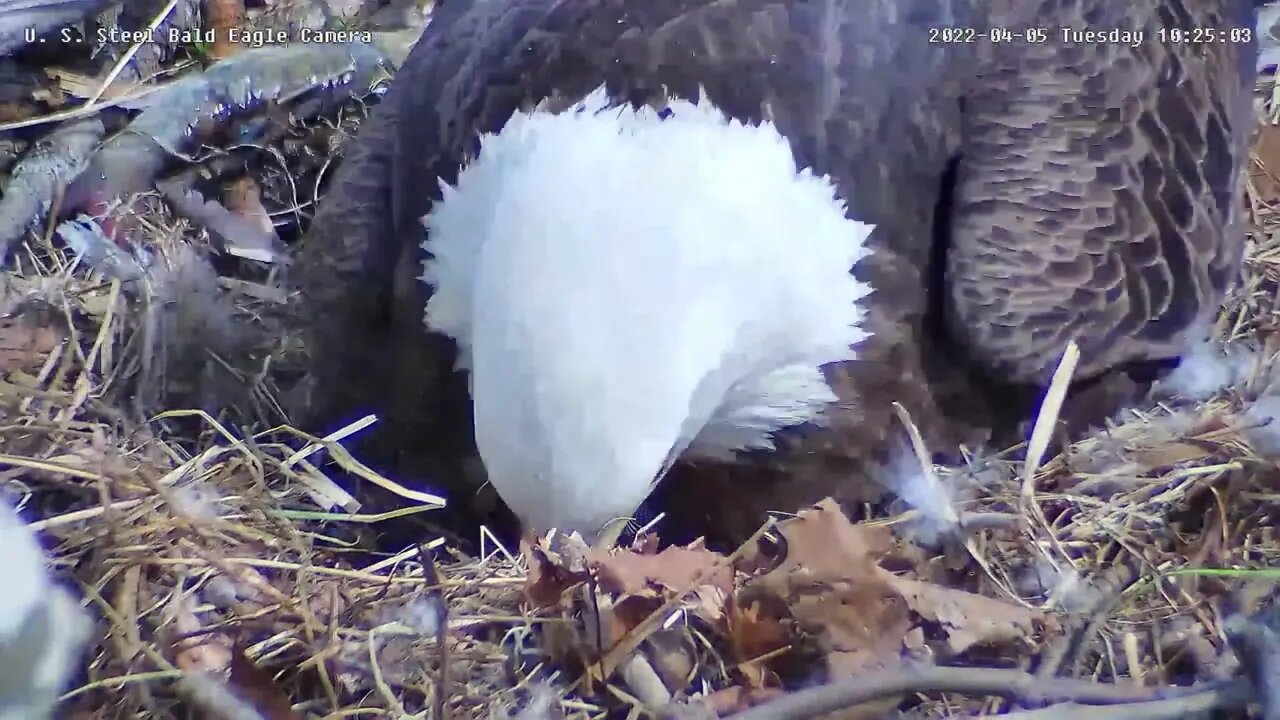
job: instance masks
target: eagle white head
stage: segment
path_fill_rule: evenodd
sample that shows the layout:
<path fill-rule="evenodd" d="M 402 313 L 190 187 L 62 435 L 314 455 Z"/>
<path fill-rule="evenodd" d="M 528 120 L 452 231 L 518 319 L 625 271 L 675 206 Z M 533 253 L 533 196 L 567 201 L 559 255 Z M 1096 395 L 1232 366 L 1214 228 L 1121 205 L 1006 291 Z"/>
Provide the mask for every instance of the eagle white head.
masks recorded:
<path fill-rule="evenodd" d="M 830 181 L 797 167 L 788 143 L 770 123 L 751 125 L 733 121 L 709 103 L 672 102 L 664 111 L 610 106 L 602 89 L 568 111 L 517 113 L 500 132 L 482 137 L 481 150 L 425 218 L 428 258 L 422 279 L 436 290 L 424 310 L 427 327 L 457 340 L 462 367 L 470 371 L 476 441 L 490 481 L 513 511 L 533 530 L 576 530 L 591 538 L 609 520 L 632 515 L 675 459 L 687 452 L 706 455 L 773 447 L 772 433 L 785 426 L 822 421 L 822 410 L 836 399 L 821 370 L 825 364 L 852 359 L 864 338 L 862 302 L 871 288 L 851 277 L 850 270 L 865 254 L 871 226 L 850 220 Z"/>

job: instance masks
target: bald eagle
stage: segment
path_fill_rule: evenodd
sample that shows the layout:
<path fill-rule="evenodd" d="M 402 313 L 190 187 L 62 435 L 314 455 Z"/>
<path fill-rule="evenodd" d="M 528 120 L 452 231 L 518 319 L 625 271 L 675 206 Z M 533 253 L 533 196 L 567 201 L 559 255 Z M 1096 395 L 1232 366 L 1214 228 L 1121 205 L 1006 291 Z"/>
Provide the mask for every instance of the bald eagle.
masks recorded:
<path fill-rule="evenodd" d="M 1081 348 L 1078 378 L 1097 378 L 1128 363 L 1175 358 L 1215 311 L 1238 272 L 1244 247 L 1240 200 L 1256 60 L 1252 0 L 447 0 L 349 151 L 297 260 L 298 298 L 309 319 L 320 415 L 365 402 L 381 407 L 399 458 L 424 457 L 432 471 L 455 476 L 474 443 L 488 480 L 527 527 L 593 532 L 612 517 L 631 515 L 662 478 L 672 476 L 665 506 L 722 527 L 754 527 L 766 509 L 792 511 L 827 494 L 853 500 L 901 441 L 893 404 L 905 406 L 933 449 L 988 437 L 1027 389 L 1043 386 L 1069 340 Z M 1227 41 L 1195 44 L 1173 41 L 1170 28 L 1227 28 Z M 1121 30 L 1118 40 L 1062 30 Z"/>

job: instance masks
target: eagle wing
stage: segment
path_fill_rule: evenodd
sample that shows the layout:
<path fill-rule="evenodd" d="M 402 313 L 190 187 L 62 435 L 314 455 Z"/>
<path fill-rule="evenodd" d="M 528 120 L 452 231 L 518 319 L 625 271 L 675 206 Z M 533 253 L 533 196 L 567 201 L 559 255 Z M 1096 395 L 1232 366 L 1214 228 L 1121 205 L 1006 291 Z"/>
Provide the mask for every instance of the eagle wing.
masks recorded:
<path fill-rule="evenodd" d="M 1125 362 L 1171 358 L 1183 350 L 1187 333 L 1212 320 L 1240 266 L 1245 242 L 1240 194 L 1248 138 L 1253 126 L 1251 99 L 1256 54 L 1250 0 L 1044 0 L 992 0 L 993 25 L 1014 29 L 1041 28 L 1047 32 L 1044 43 L 1017 41 L 992 46 L 966 107 L 965 144 L 960 160 L 948 259 L 951 328 L 980 360 L 1003 375 L 1026 382 L 1045 383 L 1068 340 L 1074 339 L 1082 350 L 1078 377 L 1092 376 Z M 1144 36 L 1086 41 L 1062 36 L 1062 30 L 1136 30 Z M 1171 28 L 1184 31 L 1177 39 L 1166 35 Z"/>

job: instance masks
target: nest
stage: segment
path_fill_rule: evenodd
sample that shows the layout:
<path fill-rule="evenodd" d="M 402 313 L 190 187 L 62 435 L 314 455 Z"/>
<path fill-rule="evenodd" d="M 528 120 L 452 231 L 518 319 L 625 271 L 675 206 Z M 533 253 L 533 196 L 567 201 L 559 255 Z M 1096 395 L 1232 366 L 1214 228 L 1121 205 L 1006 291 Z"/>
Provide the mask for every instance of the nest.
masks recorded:
<path fill-rule="evenodd" d="M 273 316 L 271 293 L 244 282 L 219 287 L 215 315 L 184 319 L 161 294 L 86 270 L 50 243 L 32 243 L 0 297 L 0 476 L 45 542 L 58 573 L 76 586 L 98 623 L 84 673 L 65 696 L 61 717 L 119 718 L 235 717 L 245 702 L 262 718 L 636 716 L 663 697 L 699 698 L 682 706 L 690 718 L 738 712 L 819 680 L 832 681 L 836 699 L 801 692 L 757 717 L 811 717 L 838 706 L 872 702 L 847 717 L 877 717 L 896 705 L 921 718 L 986 713 L 1059 700 L 1102 705 L 1166 702 L 1177 712 L 1232 705 L 1230 678 L 1240 662 L 1225 640 L 1228 613 L 1248 615 L 1267 593 L 1248 570 L 1275 566 L 1276 464 L 1280 435 L 1268 428 L 1277 393 L 1270 349 L 1277 303 L 1277 218 L 1255 184 L 1250 194 L 1256 223 L 1245 282 L 1224 307 L 1217 330 L 1231 345 L 1248 345 L 1203 397 L 1126 412 L 1108 427 L 1041 460 L 1037 448 L 1015 448 L 950 469 L 921 464 L 905 474 L 922 489 L 900 514 L 853 526 L 826 505 L 773 525 L 729 557 L 695 546 L 659 552 L 644 539 L 616 554 L 546 543 L 517 554 L 498 545 L 474 558 L 437 535 L 389 552 L 373 541 L 383 525 L 442 510 L 437 498 L 401 487 L 360 463 L 339 444 L 361 424 L 322 439 L 283 424 L 252 434 L 228 425 L 209 408 L 152 413 L 150 387 L 187 387 L 169 394 L 197 407 L 220 371 L 245 388 L 246 416 L 278 418 L 277 378 L 293 347 Z M 146 202 L 136 208 L 158 258 L 184 286 L 209 287 L 198 234 Z M 229 323 L 256 329 L 256 367 L 212 361 L 187 369 L 156 359 L 174 342 Z M 401 508 L 371 516 L 333 478 L 341 472 L 398 494 Z M 1155 687 L 1197 683 L 1190 691 L 1157 695 Z M 939 554 L 930 534 L 961 539 Z M 901 648 L 929 663 L 900 663 Z"/>
<path fill-rule="evenodd" d="M 317 438 L 284 425 L 246 436 L 203 410 L 172 411 L 135 421 L 138 382 L 153 380 L 139 356 L 155 347 L 140 339 L 165 309 L 81 271 L 50 246 L 50 262 L 6 280 L 9 317 L 0 328 L 3 476 L 49 547 L 60 573 L 72 578 L 99 623 L 86 674 L 65 696 L 67 714 L 94 711 L 93 717 L 182 717 L 190 706 L 217 707 L 219 687 L 253 697 L 261 717 L 343 717 L 381 713 L 394 716 L 501 717 L 510 709 L 551 707 L 570 717 L 605 717 L 613 708 L 644 705 L 627 682 L 593 680 L 571 656 L 582 655 L 589 633 L 569 636 L 569 648 L 555 648 L 558 627 L 583 629 L 578 563 L 535 548 L 533 571 L 504 548 L 470 558 L 437 536 L 393 554 L 372 551 L 369 536 L 383 522 L 440 509 L 431 497 L 400 488 L 351 457 L 334 438 Z M 921 583 L 978 598 L 1001 601 L 999 613 L 1036 612 L 1038 619 L 997 643 L 996 661 L 964 642 L 949 659 L 968 663 L 980 688 L 984 665 L 1039 667 L 1039 674 L 1163 684 L 1230 674 L 1236 660 L 1223 650 L 1218 600 L 1240 586 L 1239 569 L 1274 565 L 1275 470 L 1264 417 L 1257 414 L 1272 384 L 1267 354 L 1258 353 L 1209 400 L 1130 411 L 1110 427 L 1031 467 L 1010 453 L 973 459 L 967 467 L 930 468 L 966 538 L 967 556 L 941 563 L 921 546 L 919 529 L 947 513 L 924 505 L 856 528 L 896 530 L 895 551 L 875 550 L 878 563 L 893 555 Z M 817 636 L 795 587 L 779 588 L 759 603 L 761 578 L 777 577 L 778 560 L 728 558 L 686 547 L 694 567 L 736 567 L 711 613 L 692 611 L 675 644 L 688 648 L 679 690 L 733 710 L 776 695 L 787 673 L 833 672 L 834 640 Z M 627 583 L 627 561 L 596 556 L 585 564 L 614 578 L 603 589 L 633 616 L 616 632 L 651 654 L 672 609 L 688 604 L 686 581 Z M 1259 232 L 1248 281 L 1225 308 L 1221 326 L 1239 337 L 1266 338 L 1274 305 L 1269 233 Z M 905 687 L 919 717 L 996 710 L 1004 701 L 929 690 L 954 688 L 929 674 Z M 376 516 L 344 511 L 354 500 L 328 476 L 341 470 L 402 494 L 402 509 Z M 181 257 L 188 239 L 171 226 L 157 247 L 165 256 Z M 784 525 L 769 530 L 803 556 L 802 541 Z M 1177 571 L 1233 567 L 1226 577 Z M 261 319 L 261 309 L 241 298 L 236 309 Z M 926 616 L 941 596 L 909 606 Z M 671 685 L 664 661 L 652 660 L 662 683 Z M 262 382 L 254 388 L 266 406 L 273 389 Z M 805 634 L 814 642 L 804 654 L 797 645 Z M 652 556 L 650 547 L 620 557 Z"/>

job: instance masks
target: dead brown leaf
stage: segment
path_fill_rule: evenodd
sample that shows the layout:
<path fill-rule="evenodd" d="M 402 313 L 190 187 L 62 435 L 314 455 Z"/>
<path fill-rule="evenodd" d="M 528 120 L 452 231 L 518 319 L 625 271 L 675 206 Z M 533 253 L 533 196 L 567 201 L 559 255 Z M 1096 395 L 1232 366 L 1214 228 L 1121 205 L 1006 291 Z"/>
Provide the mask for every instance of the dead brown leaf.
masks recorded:
<path fill-rule="evenodd" d="M 718 624 L 725 616 L 727 603 L 732 596 L 718 586 L 703 584 L 692 591 L 686 610 L 711 624 Z"/>
<path fill-rule="evenodd" d="M 604 551 L 592 548 L 587 554 L 588 564 L 595 571 L 601 588 L 609 592 L 625 595 L 680 593 L 690 591 L 699 577 L 703 578 L 699 585 L 711 585 L 727 593 L 732 591 L 733 577 L 731 569 L 722 566 L 717 572 L 710 573 L 723 559 L 722 555 L 696 545 L 687 547 L 669 547 L 655 554 L 640 553 L 630 550 Z"/>
<path fill-rule="evenodd" d="M 893 577 L 894 585 L 913 611 L 928 620 L 938 623 L 947 637 L 947 650 L 950 655 L 958 654 L 976 645 L 993 645 L 1020 641 L 1033 634 L 1035 622 L 1041 614 L 1027 608 L 984 596 L 904 578 Z"/>
<path fill-rule="evenodd" d="M 727 607 L 727 635 L 736 660 L 743 662 L 766 655 L 786 647 L 790 644 L 790 635 L 779 618 L 770 613 L 764 612 L 762 604 L 758 602 L 753 602 L 744 609 L 732 603 Z"/>
<path fill-rule="evenodd" d="M 601 620 L 604 625 L 604 637 L 607 645 L 611 646 L 640 625 L 662 606 L 663 602 L 661 598 L 651 595 L 634 594 L 623 596 L 611 605 L 602 614 Z"/>
<path fill-rule="evenodd" d="M 1027 609 L 990 598 L 897 576 L 877 564 L 893 548 L 892 536 L 887 529 L 852 524 L 834 501 L 828 499 L 777 526 L 786 543 L 787 555 L 775 570 L 753 580 L 745 589 L 783 603 L 802 631 L 814 637 L 827 656 L 828 672 L 837 677 L 876 668 L 891 668 L 900 664 L 903 649 L 919 649 L 921 634 L 911 634 L 918 617 L 941 626 L 947 638 L 946 655 L 953 655 L 975 645 L 1017 641 L 1029 636 L 1039 615 Z"/>
<path fill-rule="evenodd" d="M 828 669 L 834 674 L 844 675 L 867 669 L 896 666 L 906 634 L 911 628 L 910 612 L 904 599 L 894 591 L 891 574 L 877 566 L 875 557 L 892 545 L 888 530 L 853 525 L 834 501 L 828 499 L 777 526 L 786 543 L 787 554 L 777 568 L 753 581 L 750 588 L 784 603 L 802 630 L 814 636 L 828 657 Z"/>
<path fill-rule="evenodd" d="M 524 587 L 524 593 L 529 600 L 539 608 L 567 607 L 567 592 L 586 581 L 590 577 L 585 570 L 576 570 L 569 568 L 559 556 L 545 548 L 532 546 L 522 540 L 522 553 L 527 560 L 528 570 Z"/>

